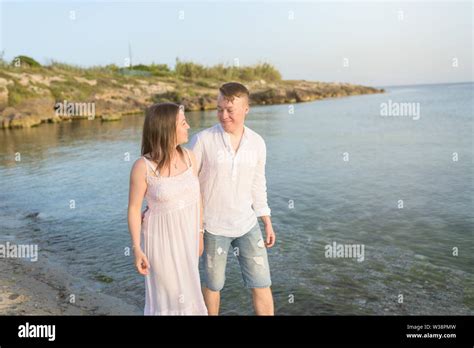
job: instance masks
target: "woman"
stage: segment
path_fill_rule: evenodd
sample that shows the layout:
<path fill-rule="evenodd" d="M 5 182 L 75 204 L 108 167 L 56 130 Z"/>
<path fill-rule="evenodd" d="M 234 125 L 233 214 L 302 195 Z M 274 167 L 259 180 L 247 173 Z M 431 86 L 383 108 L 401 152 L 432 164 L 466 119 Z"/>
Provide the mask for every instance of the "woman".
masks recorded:
<path fill-rule="evenodd" d="M 141 151 L 142 157 L 135 162 L 131 171 L 128 216 L 128 221 L 135 258 L 135 265 L 139 273 L 145 276 L 146 297 L 144 315 L 208 315 L 201 291 L 198 265 L 203 243 L 202 212 L 199 183 L 197 176 L 196 160 L 193 153 L 180 145 L 188 141 L 188 132 L 189 126 L 186 121 L 183 108 L 174 103 L 163 103 L 154 105 L 147 109 L 143 130 Z M 142 224 L 141 209 L 144 196 L 148 205 Z"/>

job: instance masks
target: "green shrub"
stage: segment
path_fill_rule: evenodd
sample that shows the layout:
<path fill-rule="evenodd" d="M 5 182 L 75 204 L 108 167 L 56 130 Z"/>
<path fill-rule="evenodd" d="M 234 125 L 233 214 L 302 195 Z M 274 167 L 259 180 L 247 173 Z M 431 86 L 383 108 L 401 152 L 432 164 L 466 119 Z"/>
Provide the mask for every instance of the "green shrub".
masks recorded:
<path fill-rule="evenodd" d="M 37 61 L 30 57 L 22 55 L 16 57 L 12 60 L 11 64 L 15 66 L 18 64 L 19 61 L 20 65 L 20 66 L 39 67 L 41 67 L 41 64 L 37 62 Z"/>
<path fill-rule="evenodd" d="M 282 77 L 279 71 L 269 63 L 262 63 L 251 66 L 244 67 L 228 66 L 221 64 L 209 67 L 206 67 L 202 65 L 190 62 L 182 62 L 177 60 L 175 67 L 175 75 L 193 80 L 202 78 L 222 81 L 223 80 L 235 80 L 250 81 L 262 79 L 268 81 L 280 81 Z"/>
<path fill-rule="evenodd" d="M 183 99 L 185 94 L 184 94 L 182 90 L 174 90 L 176 91 L 171 91 L 156 95 L 152 97 L 153 102 L 165 102 L 180 103 Z"/>
<path fill-rule="evenodd" d="M 27 99 L 35 96 L 36 95 L 32 92 L 26 87 L 22 85 L 17 81 L 15 81 L 15 83 L 7 85 L 8 91 L 8 105 L 10 106 L 14 106 L 19 104 L 23 101 Z"/>

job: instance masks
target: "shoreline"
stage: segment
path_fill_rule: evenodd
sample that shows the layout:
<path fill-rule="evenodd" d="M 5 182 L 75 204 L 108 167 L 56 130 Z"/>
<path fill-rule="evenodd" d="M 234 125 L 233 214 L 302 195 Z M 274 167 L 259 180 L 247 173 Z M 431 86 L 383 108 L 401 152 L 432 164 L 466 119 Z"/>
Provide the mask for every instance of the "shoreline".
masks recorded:
<path fill-rule="evenodd" d="M 51 268 L 43 264 L 37 266 L 38 262 L 34 262 L 17 259 L 1 258 L 0 263 L 0 301 L 0 315 L 124 315 L 142 315 L 139 308 L 128 304 L 119 299 L 103 293 L 99 293 L 87 288 L 84 284 L 62 270 Z M 74 303 L 69 302 L 72 293 L 75 298 Z"/>
<path fill-rule="evenodd" d="M 215 110 L 217 106 L 216 96 L 218 89 L 225 80 L 206 78 L 199 78 L 143 76 L 127 76 L 104 70 L 95 73 L 84 71 L 72 71 L 60 68 L 9 68 L 0 69 L 0 128 L 6 129 L 15 128 L 30 128 L 46 123 L 70 122 L 75 120 L 96 118 L 104 122 L 120 121 L 125 115 L 141 113 L 152 103 L 169 102 L 182 104 L 189 111 L 198 111 Z M 250 91 L 250 106 L 292 104 L 359 95 L 384 93 L 385 89 L 346 83 L 323 82 L 300 80 L 279 80 L 269 81 L 258 79 L 243 82 Z"/>

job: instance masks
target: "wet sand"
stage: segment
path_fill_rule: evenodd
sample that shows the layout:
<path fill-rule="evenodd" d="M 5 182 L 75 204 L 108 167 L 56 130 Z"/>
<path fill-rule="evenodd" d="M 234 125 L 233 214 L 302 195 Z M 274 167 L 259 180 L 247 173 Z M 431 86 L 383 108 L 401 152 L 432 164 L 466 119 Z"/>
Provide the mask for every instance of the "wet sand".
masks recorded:
<path fill-rule="evenodd" d="M 0 263 L 0 315 L 142 315 L 140 309 L 108 295 L 96 292 L 81 285 L 74 285 L 75 281 L 73 277 L 63 274 L 59 271 L 43 269 L 31 262 L 17 259 L 9 259 L 1 258 Z"/>

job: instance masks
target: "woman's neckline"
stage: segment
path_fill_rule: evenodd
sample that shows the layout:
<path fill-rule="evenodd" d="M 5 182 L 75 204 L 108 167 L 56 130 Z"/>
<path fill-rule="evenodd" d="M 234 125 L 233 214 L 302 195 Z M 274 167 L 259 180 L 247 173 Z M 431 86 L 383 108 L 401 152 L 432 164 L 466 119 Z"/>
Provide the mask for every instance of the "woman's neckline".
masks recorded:
<path fill-rule="evenodd" d="M 172 176 L 164 176 L 160 174 L 156 176 L 151 175 L 147 175 L 150 177 L 155 178 L 173 178 L 178 177 L 188 172 L 192 167 L 192 162 L 187 168 L 187 169 L 180 173 Z M 143 157 L 148 161 L 156 166 L 156 162 L 155 164 L 151 159 L 144 155 Z"/>

